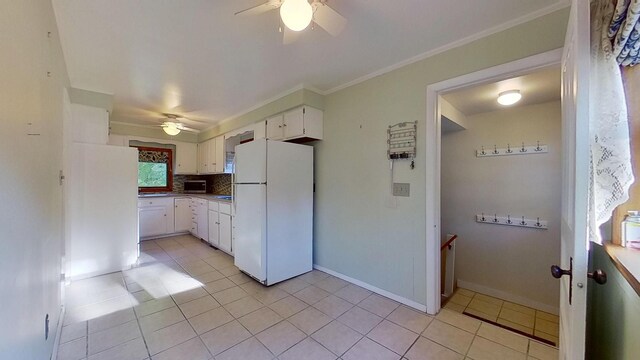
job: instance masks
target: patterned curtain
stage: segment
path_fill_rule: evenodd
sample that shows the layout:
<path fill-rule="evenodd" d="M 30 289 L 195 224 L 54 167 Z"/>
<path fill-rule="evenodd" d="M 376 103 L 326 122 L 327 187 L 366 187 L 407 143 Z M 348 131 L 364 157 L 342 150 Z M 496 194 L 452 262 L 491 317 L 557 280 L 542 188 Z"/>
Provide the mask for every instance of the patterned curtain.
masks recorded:
<path fill-rule="evenodd" d="M 620 65 L 627 66 L 632 66 L 638 64 L 640 60 L 640 0 L 618 0 L 607 35 L 609 39 L 613 42 L 613 54 Z"/>
<path fill-rule="evenodd" d="M 628 55 L 633 55 L 633 49 L 626 46 L 619 48 L 612 44 L 612 28 L 627 29 L 626 20 L 615 23 L 620 17 L 621 6 L 629 5 L 629 0 L 619 0 L 616 8 L 611 0 L 594 0 L 591 9 L 591 32 L 590 107 L 590 176 L 588 205 L 589 231 L 590 240 L 598 243 L 602 242 L 599 227 L 610 219 L 615 208 L 629 199 L 628 190 L 634 180 L 632 170 L 627 109 L 619 62 L 620 56 L 625 61 L 629 61 Z M 615 43 L 630 45 L 633 43 L 629 36 L 617 36 L 624 31 L 613 32 Z M 633 0 L 637 7 L 638 0 Z M 633 34 L 632 30 L 627 34 Z M 635 36 L 637 41 L 637 31 Z M 637 58 L 637 48 L 635 53 Z"/>
<path fill-rule="evenodd" d="M 143 150 L 139 150 L 139 162 L 164 163 L 168 163 L 169 159 L 168 158 L 168 152 L 164 151 Z"/>

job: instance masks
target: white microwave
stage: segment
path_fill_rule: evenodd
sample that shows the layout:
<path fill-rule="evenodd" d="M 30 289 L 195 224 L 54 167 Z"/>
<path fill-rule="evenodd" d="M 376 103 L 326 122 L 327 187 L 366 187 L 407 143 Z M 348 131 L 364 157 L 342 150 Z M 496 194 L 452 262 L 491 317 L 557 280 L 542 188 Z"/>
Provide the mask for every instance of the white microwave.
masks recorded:
<path fill-rule="evenodd" d="M 205 180 L 185 180 L 184 183 L 184 192 L 187 193 L 206 193 L 207 187 L 207 181 Z"/>

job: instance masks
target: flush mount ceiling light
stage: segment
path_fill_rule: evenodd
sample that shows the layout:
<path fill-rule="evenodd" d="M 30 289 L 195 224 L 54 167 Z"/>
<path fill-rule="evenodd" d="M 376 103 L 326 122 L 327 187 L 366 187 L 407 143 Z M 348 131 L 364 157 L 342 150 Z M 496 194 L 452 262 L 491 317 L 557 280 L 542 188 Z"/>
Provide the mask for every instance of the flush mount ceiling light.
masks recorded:
<path fill-rule="evenodd" d="M 165 133 L 172 136 L 178 135 L 181 131 L 179 125 L 173 122 L 166 122 L 164 123 L 163 123 L 162 127 Z"/>
<path fill-rule="evenodd" d="M 518 102 L 522 97 L 520 90 L 508 90 L 510 91 L 505 91 L 500 93 L 497 100 L 499 104 L 506 106 L 512 105 Z"/>
<path fill-rule="evenodd" d="M 308 27 L 312 20 L 313 16 L 313 11 L 312 7 L 307 0 L 285 0 L 280 7 L 280 13 L 283 23 L 290 29 L 294 31 L 301 31 Z"/>

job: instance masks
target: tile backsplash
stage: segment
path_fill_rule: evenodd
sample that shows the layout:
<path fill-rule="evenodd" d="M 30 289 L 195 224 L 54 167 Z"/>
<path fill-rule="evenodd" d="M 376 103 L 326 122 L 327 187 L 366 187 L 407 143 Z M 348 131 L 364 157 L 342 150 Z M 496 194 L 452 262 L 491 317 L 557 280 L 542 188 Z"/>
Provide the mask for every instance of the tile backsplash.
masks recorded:
<path fill-rule="evenodd" d="M 231 174 L 215 174 L 213 175 L 174 175 L 173 188 L 173 192 L 180 193 L 184 192 L 184 180 L 207 180 L 207 193 L 223 195 L 231 195 Z"/>

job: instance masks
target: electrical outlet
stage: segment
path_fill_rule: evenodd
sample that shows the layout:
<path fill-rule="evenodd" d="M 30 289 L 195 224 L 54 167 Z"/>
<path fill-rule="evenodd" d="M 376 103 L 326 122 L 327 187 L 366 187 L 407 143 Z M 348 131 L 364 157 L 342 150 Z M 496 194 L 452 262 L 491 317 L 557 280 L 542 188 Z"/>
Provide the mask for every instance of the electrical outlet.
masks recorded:
<path fill-rule="evenodd" d="M 393 196 L 397 196 L 408 197 L 410 196 L 410 184 L 408 183 L 394 183 L 393 186 Z"/>

